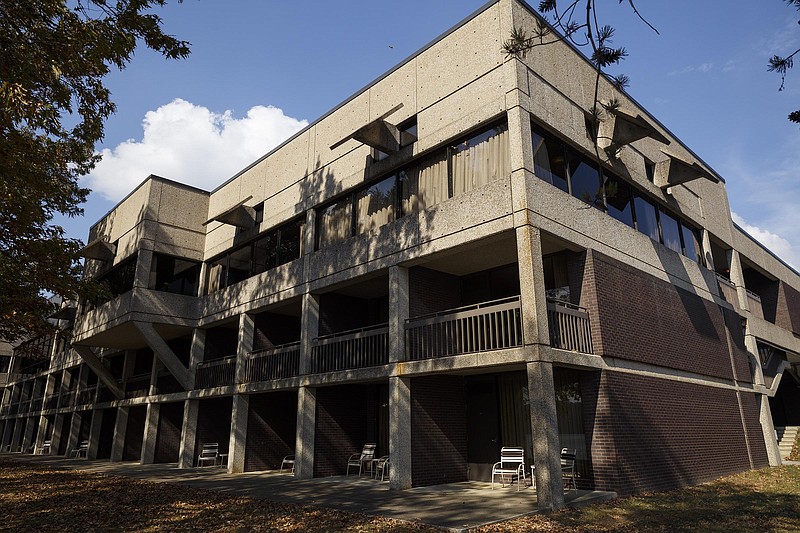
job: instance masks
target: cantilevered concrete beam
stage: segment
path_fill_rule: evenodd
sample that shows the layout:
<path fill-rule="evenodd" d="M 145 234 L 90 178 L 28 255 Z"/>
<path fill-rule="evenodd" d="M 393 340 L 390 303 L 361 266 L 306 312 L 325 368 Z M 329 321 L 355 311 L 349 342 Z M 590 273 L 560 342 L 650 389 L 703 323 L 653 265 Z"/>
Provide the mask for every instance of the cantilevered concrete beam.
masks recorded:
<path fill-rule="evenodd" d="M 80 250 L 79 254 L 85 258 L 94 259 L 104 261 L 109 261 L 113 260 L 116 254 L 116 246 L 102 239 L 96 239 L 88 244 Z"/>
<path fill-rule="evenodd" d="M 204 226 L 214 221 L 220 222 L 226 224 L 247 229 L 252 228 L 255 224 L 255 210 L 251 207 L 243 205 L 244 203 L 252 199 L 252 194 L 248 197 L 222 212 L 212 217 L 201 225 Z"/>
<path fill-rule="evenodd" d="M 73 345 L 72 348 L 80 355 L 83 360 L 95 373 L 98 377 L 117 399 L 122 399 L 124 396 L 124 391 L 108 369 L 89 346 L 85 346 Z"/>
<path fill-rule="evenodd" d="M 656 163 L 654 181 L 655 185 L 664 190 L 671 187 L 697 179 L 703 178 L 718 184 L 719 179 L 711 175 L 696 163 L 688 163 L 670 154 L 664 152 L 668 159 Z"/>
<path fill-rule="evenodd" d="M 602 149 L 606 149 L 613 145 L 619 147 L 626 145 L 646 137 L 649 137 L 662 143 L 667 145 L 671 142 L 640 115 L 632 116 L 620 110 L 609 111 L 609 118 L 600 122 L 598 134 L 598 146 Z"/>
<path fill-rule="evenodd" d="M 150 323 L 135 321 L 132 323 L 142 335 L 148 345 L 153 351 L 155 355 L 165 366 L 185 390 L 193 390 L 193 381 L 189 371 L 178 358 L 156 331 Z"/>
<path fill-rule="evenodd" d="M 386 153 L 395 153 L 400 149 L 401 133 L 396 126 L 383 120 L 396 111 L 403 107 L 402 102 L 376 119 L 330 146 L 331 151 L 352 138 L 369 146 Z"/>

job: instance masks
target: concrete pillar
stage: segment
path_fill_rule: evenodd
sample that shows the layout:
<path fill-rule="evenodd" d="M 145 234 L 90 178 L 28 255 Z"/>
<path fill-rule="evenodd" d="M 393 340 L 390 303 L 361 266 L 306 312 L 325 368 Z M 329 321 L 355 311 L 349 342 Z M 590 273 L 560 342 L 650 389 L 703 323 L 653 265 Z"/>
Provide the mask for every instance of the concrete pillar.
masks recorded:
<path fill-rule="evenodd" d="M 16 418 L 15 420 L 11 442 L 11 452 L 20 451 L 22 437 L 22 433 L 24 429 L 24 418 Z"/>
<path fill-rule="evenodd" d="M 159 415 L 160 409 L 160 404 L 156 403 L 148 403 L 147 408 L 145 425 L 140 458 L 140 464 L 152 464 L 154 461 L 157 436 Z"/>
<path fill-rule="evenodd" d="M 185 400 L 179 456 L 179 468 L 190 468 L 194 466 L 194 453 L 196 442 L 197 425 L 199 410 L 199 400 Z"/>
<path fill-rule="evenodd" d="M 39 423 L 37 433 L 34 444 L 36 448 L 41 447 L 45 440 L 51 440 L 50 435 L 48 435 L 48 421 L 47 417 L 43 415 L 39 417 Z M 52 449 L 47 453 L 52 455 Z M 34 449 L 34 453 L 36 453 L 36 449 Z"/>
<path fill-rule="evenodd" d="M 314 459 L 316 412 L 316 388 L 303 386 L 298 389 L 298 405 L 295 462 L 295 477 L 302 479 L 312 479 L 314 474 Z"/>
<path fill-rule="evenodd" d="M 749 312 L 749 300 L 747 295 L 740 255 L 738 251 L 734 249 L 728 251 L 728 256 L 730 267 L 730 279 L 736 286 L 739 307 L 744 313 Z"/>
<path fill-rule="evenodd" d="M 711 271 L 715 271 L 715 266 L 713 257 L 711 241 L 710 237 L 710 233 L 705 227 L 702 231 L 702 249 L 706 267 Z"/>
<path fill-rule="evenodd" d="M 132 350 L 126 350 L 125 353 L 123 363 L 122 381 L 121 385 L 124 391 L 127 384 L 127 380 L 132 376 L 134 369 L 135 362 L 136 352 Z"/>
<path fill-rule="evenodd" d="M 528 385 L 535 471 L 538 505 L 555 509 L 564 507 L 563 479 L 561 474 L 560 451 L 552 363 L 543 362 L 533 362 L 527 364 Z"/>
<path fill-rule="evenodd" d="M 89 445 L 87 453 L 87 459 L 92 460 L 97 459 L 98 453 L 103 415 L 103 411 L 99 409 L 96 409 L 92 411 L 89 435 Z"/>
<path fill-rule="evenodd" d="M 235 385 L 244 382 L 246 367 L 246 360 L 250 352 L 253 348 L 255 327 L 253 317 L 246 313 L 241 313 L 239 320 L 239 326 L 237 344 L 237 355 L 235 371 Z"/>
<path fill-rule="evenodd" d="M 300 375 L 310 374 L 313 367 L 311 358 L 313 341 L 319 335 L 319 296 L 309 293 L 304 293 L 303 298 L 301 320 L 301 339 L 300 362 Z"/>
<path fill-rule="evenodd" d="M 122 460 L 125 442 L 129 412 L 129 407 L 119 407 L 117 412 L 110 460 L 113 462 Z"/>
<path fill-rule="evenodd" d="M 542 344 L 549 345 L 550 341 L 549 336 L 543 266 L 540 229 L 528 225 L 524 225 L 516 228 L 518 263 L 520 282 L 520 298 L 524 341 L 524 345 Z"/>
<path fill-rule="evenodd" d="M 34 433 L 34 417 L 28 417 L 25 426 L 22 442 L 22 451 L 27 451 L 35 446 L 35 439 L 36 435 Z"/>
<path fill-rule="evenodd" d="M 79 437 L 83 414 L 84 413 L 75 411 L 72 415 L 69 432 L 67 443 L 67 455 L 69 455 L 71 451 L 77 448 L 79 443 Z"/>
<path fill-rule="evenodd" d="M 769 404 L 768 397 L 765 393 L 756 397 L 759 404 L 759 416 L 766 449 L 770 466 L 778 466 L 782 464 L 782 460 Z"/>
<path fill-rule="evenodd" d="M 2 436 L 2 440 L 0 440 L 0 444 L 4 446 L 11 443 L 12 436 L 13 432 L 13 427 L 16 425 L 14 419 L 6 419 L 3 428 Z M 4 448 L 0 451 L 6 451 Z"/>
<path fill-rule="evenodd" d="M 249 412 L 249 395 L 241 394 L 234 394 L 232 401 L 231 430 L 228 452 L 228 463 L 227 465 L 228 473 L 240 473 L 244 471 L 247 431 L 248 416 Z"/>
<path fill-rule="evenodd" d="M 51 455 L 57 455 L 62 438 L 66 438 L 66 434 L 64 426 L 64 414 L 57 414 L 54 416 L 53 431 L 51 438 Z"/>
<path fill-rule="evenodd" d="M 405 322 L 409 317 L 409 276 L 407 267 L 393 266 L 389 268 L 389 362 L 397 362 L 405 359 Z"/>
<path fill-rule="evenodd" d="M 389 380 L 389 426 L 390 430 L 389 437 L 390 463 L 389 470 L 390 488 L 396 490 L 411 488 L 412 484 L 412 459 L 411 448 L 412 444 L 411 419 L 411 403 L 410 378 L 406 377 L 392 376 Z"/>
<path fill-rule="evenodd" d="M 316 209 L 310 209 L 306 211 L 306 223 L 304 224 L 303 237 L 303 244 L 302 255 L 309 255 L 314 252 L 315 245 L 316 225 Z"/>
<path fill-rule="evenodd" d="M 157 386 L 158 376 L 160 369 L 163 365 L 160 361 L 158 357 L 154 354 L 153 361 L 151 369 L 151 375 L 150 384 L 149 395 L 156 395 L 158 392 Z"/>
<path fill-rule="evenodd" d="M 137 253 L 137 261 L 133 286 L 135 288 L 137 287 L 148 288 L 150 283 L 150 273 L 153 260 L 153 254 L 152 250 L 140 248 Z"/>
<path fill-rule="evenodd" d="M 206 335 L 207 330 L 198 328 L 193 330 L 190 352 L 190 366 L 189 370 L 191 375 L 192 380 L 194 383 L 197 365 L 204 360 Z"/>

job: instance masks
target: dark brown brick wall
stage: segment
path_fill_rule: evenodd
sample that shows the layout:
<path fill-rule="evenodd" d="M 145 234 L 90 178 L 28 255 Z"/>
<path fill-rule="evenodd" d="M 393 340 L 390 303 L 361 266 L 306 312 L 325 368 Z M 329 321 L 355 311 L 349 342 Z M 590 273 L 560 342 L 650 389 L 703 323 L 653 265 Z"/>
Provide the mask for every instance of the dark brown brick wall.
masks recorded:
<path fill-rule="evenodd" d="M 800 335 L 800 292 L 780 281 L 775 323 L 779 326 L 791 331 L 796 334 Z"/>
<path fill-rule="evenodd" d="M 219 453 L 227 453 L 229 446 L 232 405 L 232 397 L 223 397 L 221 398 L 199 400 L 198 418 L 194 459 L 198 457 L 204 443 L 217 442 L 219 445 Z"/>
<path fill-rule="evenodd" d="M 412 486 L 422 486 L 467 481 L 467 437 L 465 407 L 466 403 L 464 380 L 461 376 L 431 376 L 411 379 Z"/>
<path fill-rule="evenodd" d="M 143 441 L 146 418 L 147 406 L 131 406 L 129 411 L 122 458 L 123 461 L 136 461 L 140 460 Z"/>
<path fill-rule="evenodd" d="M 117 416 L 117 408 L 103 409 L 102 414 L 101 426 L 98 444 L 97 457 L 99 459 L 110 459 Z"/>
<path fill-rule="evenodd" d="M 752 383 L 753 371 L 750 364 L 751 358 L 745 344 L 744 330 L 741 319 L 735 310 L 724 308 L 720 308 L 723 312 L 725 323 L 730 335 L 730 348 L 737 381 Z"/>
<path fill-rule="evenodd" d="M 411 267 L 409 271 L 409 311 L 410 317 L 415 317 L 458 307 L 461 305 L 461 282 L 459 277 L 445 273 L 422 267 Z"/>
<path fill-rule="evenodd" d="M 761 468 L 769 466 L 769 462 L 763 433 L 760 421 L 760 417 L 759 400 L 755 394 L 741 393 L 741 400 L 743 416 L 748 437 L 751 454 L 754 468 Z M 765 395 L 762 401 L 768 401 Z"/>
<path fill-rule="evenodd" d="M 284 315 L 274 313 L 264 312 L 254 316 L 254 341 L 252 349 L 255 350 L 267 349 L 287 343 L 299 341 L 301 328 L 300 321 L 300 317 Z"/>
<path fill-rule="evenodd" d="M 751 468 L 735 391 L 604 370 L 599 381 L 593 417 L 587 416 L 587 430 L 590 440 L 595 486 L 599 490 L 612 490 L 624 495 L 645 491 L 664 490 L 703 482 Z M 763 449 L 763 437 L 759 445 L 754 430 L 748 429 L 752 449 L 760 459 L 759 447 Z M 584 403 L 590 398 L 592 392 L 588 382 L 584 386 Z"/>
<path fill-rule="evenodd" d="M 732 378 L 731 362 L 725 331 L 725 321 L 718 305 L 590 249 L 587 254 L 587 263 L 584 284 L 595 284 L 596 298 L 590 287 L 585 289 L 580 303 L 589 309 L 593 329 L 599 332 L 595 353 L 724 378 Z"/>
<path fill-rule="evenodd" d="M 294 453 L 296 432 L 297 402 L 297 392 L 291 391 L 251 395 L 249 399 L 249 406 L 244 471 L 257 471 L 279 468 L 283 457 Z"/>
<path fill-rule="evenodd" d="M 184 402 L 162 403 L 159 408 L 159 416 L 155 448 L 154 463 L 167 463 L 178 462 L 181 437 L 184 406 Z"/>
<path fill-rule="evenodd" d="M 350 455 L 361 451 L 368 438 L 368 430 L 366 422 L 368 415 L 364 388 L 359 386 L 339 386 L 318 388 L 316 401 L 317 405 L 316 415 L 314 477 L 321 477 L 346 474 L 347 461 Z"/>

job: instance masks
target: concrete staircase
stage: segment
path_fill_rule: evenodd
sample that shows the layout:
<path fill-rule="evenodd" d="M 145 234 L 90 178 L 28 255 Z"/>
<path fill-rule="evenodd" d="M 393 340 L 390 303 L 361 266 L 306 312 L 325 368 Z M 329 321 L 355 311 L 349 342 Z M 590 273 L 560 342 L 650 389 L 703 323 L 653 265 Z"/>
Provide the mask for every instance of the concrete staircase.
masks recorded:
<path fill-rule="evenodd" d="M 781 458 L 786 459 L 790 454 L 797 435 L 800 430 L 800 427 L 796 426 L 788 426 L 786 427 L 775 427 Z"/>

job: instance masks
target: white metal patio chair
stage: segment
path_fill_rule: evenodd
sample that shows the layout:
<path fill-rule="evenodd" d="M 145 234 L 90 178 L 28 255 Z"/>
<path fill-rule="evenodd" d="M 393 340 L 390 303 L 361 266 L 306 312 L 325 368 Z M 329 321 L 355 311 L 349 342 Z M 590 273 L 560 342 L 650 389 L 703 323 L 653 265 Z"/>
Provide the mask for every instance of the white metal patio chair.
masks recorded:
<path fill-rule="evenodd" d="M 80 443 L 78 447 L 72 450 L 71 451 L 69 456 L 72 457 L 78 458 L 82 457 L 86 458 L 88 454 L 89 440 L 85 440 Z"/>
<path fill-rule="evenodd" d="M 34 450 L 34 454 L 43 455 L 49 455 L 50 453 L 51 444 L 51 440 L 46 440 L 44 441 L 43 441 L 42 445 L 37 448 Z"/>
<path fill-rule="evenodd" d="M 501 450 L 501 456 L 500 461 L 494 464 L 492 468 L 492 490 L 493 490 L 496 475 L 500 477 L 501 485 L 505 487 L 505 477 L 509 476 L 509 483 L 513 482 L 514 475 L 517 479 L 517 490 L 519 491 L 523 480 L 526 480 L 524 449 L 520 447 L 503 447 Z"/>
<path fill-rule="evenodd" d="M 389 455 L 385 455 L 376 460 L 374 471 L 375 469 L 374 475 L 375 479 L 378 479 L 378 475 L 380 475 L 380 481 L 384 481 L 384 477 L 387 473 L 390 465 Z"/>
<path fill-rule="evenodd" d="M 574 449 L 562 448 L 560 457 L 562 478 L 564 482 L 564 486 L 569 490 L 570 486 L 577 491 L 576 478 L 576 472 L 575 468 L 576 464 L 576 450 Z"/>
<path fill-rule="evenodd" d="M 211 443 L 204 443 L 202 446 L 201 451 L 198 457 L 198 466 L 203 466 L 207 463 L 210 462 L 212 466 L 216 465 L 219 458 L 219 444 L 215 442 Z"/>
<path fill-rule="evenodd" d="M 350 468 L 358 467 L 358 473 L 360 477 L 365 465 L 371 466 L 375 455 L 376 443 L 366 443 L 361 452 L 353 454 L 348 458 L 346 475 L 349 475 Z"/>
<path fill-rule="evenodd" d="M 288 468 L 289 473 L 294 474 L 295 460 L 295 456 L 294 454 L 288 455 L 284 457 L 281 463 L 279 473 L 283 472 L 284 468 Z"/>

